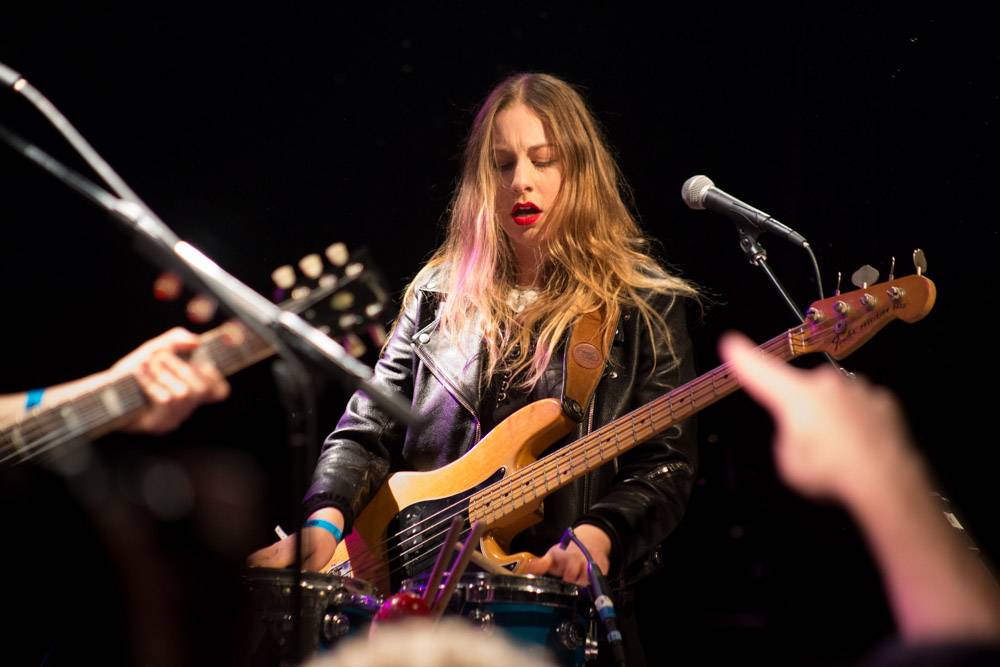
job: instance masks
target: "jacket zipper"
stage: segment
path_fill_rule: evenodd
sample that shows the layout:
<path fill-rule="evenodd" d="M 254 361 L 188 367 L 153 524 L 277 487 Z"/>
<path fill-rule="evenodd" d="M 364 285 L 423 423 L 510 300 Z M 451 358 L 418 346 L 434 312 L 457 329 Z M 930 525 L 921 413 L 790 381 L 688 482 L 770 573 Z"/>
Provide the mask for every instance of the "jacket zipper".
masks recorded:
<path fill-rule="evenodd" d="M 414 351 L 431 370 L 434 375 L 446 386 L 453 397 L 459 404 L 471 414 L 475 422 L 475 440 L 473 445 L 478 444 L 481 438 L 481 424 L 479 416 L 476 412 L 462 396 L 458 390 L 450 380 L 422 350 L 419 346 L 411 342 Z"/>

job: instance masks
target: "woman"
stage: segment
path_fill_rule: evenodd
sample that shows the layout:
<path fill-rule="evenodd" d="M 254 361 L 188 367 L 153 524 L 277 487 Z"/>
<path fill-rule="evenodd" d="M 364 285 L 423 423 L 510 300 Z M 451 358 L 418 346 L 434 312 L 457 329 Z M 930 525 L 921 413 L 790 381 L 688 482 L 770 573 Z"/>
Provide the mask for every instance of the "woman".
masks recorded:
<path fill-rule="evenodd" d="M 609 314 L 602 327 L 615 331 L 605 371 L 575 438 L 659 396 L 694 376 L 682 297 L 695 297 L 695 289 L 664 270 L 647 253 L 647 244 L 623 200 L 624 182 L 593 118 L 579 94 L 565 82 L 549 75 L 529 73 L 509 77 L 491 92 L 477 114 L 466 145 L 462 175 L 452 203 L 446 240 L 405 292 L 403 309 L 376 369 L 377 382 L 409 397 L 416 413 L 429 419 L 428 426 L 416 432 L 389 418 L 360 393 L 353 396 L 336 430 L 327 438 L 306 501 L 312 519 L 322 520 L 319 527 L 305 528 L 305 566 L 316 569 L 329 562 L 336 546 L 335 532 L 346 530 L 389 470 L 434 470 L 460 457 L 497 423 L 520 407 L 539 398 L 560 396 L 562 389 L 562 347 L 581 314 L 601 308 Z M 620 577 L 646 557 L 679 522 L 691 486 L 695 456 L 694 434 L 686 423 L 625 453 L 618 460 L 550 495 L 545 501 L 545 520 L 520 535 L 514 546 L 546 553 L 530 564 L 530 571 L 586 585 L 585 559 L 575 545 L 563 551 L 555 543 L 570 524 L 603 571 Z M 293 561 L 294 540 L 285 540 L 251 555 L 250 564 L 282 568 Z"/>

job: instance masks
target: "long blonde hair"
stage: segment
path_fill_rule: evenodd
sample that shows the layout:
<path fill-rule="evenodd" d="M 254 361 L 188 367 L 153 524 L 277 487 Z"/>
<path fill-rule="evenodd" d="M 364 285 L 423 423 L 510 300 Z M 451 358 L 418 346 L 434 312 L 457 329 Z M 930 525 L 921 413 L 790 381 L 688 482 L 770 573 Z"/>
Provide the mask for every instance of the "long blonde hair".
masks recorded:
<path fill-rule="evenodd" d="M 697 296 L 695 288 L 681 278 L 669 274 L 648 253 L 649 244 L 622 198 L 630 192 L 594 118 L 580 95 L 568 83 L 548 74 L 524 73 L 506 78 L 489 94 L 477 113 L 464 149 L 462 174 L 451 204 L 446 239 L 406 290 L 404 306 L 432 271 L 444 293 L 440 326 L 444 334 L 454 339 L 473 321 L 480 327 L 487 353 L 484 383 L 498 371 L 510 371 L 522 388 L 532 388 L 544 372 L 563 337 L 582 313 L 611 304 L 636 307 L 651 336 L 663 336 L 672 354 L 673 342 L 663 317 L 647 303 L 652 294 Z M 546 260 L 538 298 L 517 313 L 510 296 L 517 283 L 517 265 L 511 243 L 502 229 L 495 206 L 497 188 L 501 186 L 493 150 L 494 120 L 500 111 L 521 102 L 542 120 L 548 142 L 554 145 L 562 178 L 558 199 L 548 213 L 541 238 Z"/>

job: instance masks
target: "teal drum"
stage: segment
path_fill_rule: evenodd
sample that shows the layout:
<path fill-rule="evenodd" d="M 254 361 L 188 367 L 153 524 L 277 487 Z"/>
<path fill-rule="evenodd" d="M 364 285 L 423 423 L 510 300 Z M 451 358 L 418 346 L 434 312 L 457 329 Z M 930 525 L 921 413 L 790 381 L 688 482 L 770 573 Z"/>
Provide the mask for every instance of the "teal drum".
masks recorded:
<path fill-rule="evenodd" d="M 590 598 L 582 588 L 551 578 L 535 576 L 499 575 L 480 572 L 463 575 L 448 603 L 447 613 L 462 616 L 487 632 L 501 631 L 517 642 L 546 648 L 558 664 L 570 666 L 581 665 L 596 657 L 597 645 L 594 635 L 596 618 Z M 423 594 L 426 582 L 426 575 L 403 581 L 402 591 Z"/>
<path fill-rule="evenodd" d="M 298 664 L 302 660 L 327 651 L 344 637 L 365 632 L 383 600 L 371 584 L 358 579 L 314 572 L 303 572 L 296 578 L 294 569 L 248 568 L 243 574 L 245 622 L 247 630 L 246 663 L 253 666 Z M 299 589 L 299 630 L 297 634 L 294 619 L 296 585 Z"/>

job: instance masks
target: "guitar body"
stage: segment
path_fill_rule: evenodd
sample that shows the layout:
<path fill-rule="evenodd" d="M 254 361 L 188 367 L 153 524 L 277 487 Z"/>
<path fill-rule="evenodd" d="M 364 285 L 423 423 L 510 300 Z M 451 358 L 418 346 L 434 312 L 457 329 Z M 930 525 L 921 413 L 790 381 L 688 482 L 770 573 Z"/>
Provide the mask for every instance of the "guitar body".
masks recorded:
<path fill-rule="evenodd" d="M 541 453 L 573 430 L 577 423 L 565 416 L 557 399 L 546 399 L 530 404 L 508 417 L 460 459 L 435 471 L 398 473 L 390 476 L 357 518 L 350 534 L 344 539 L 323 571 L 364 579 L 385 592 L 393 591 L 400 580 L 431 568 L 452 518 L 459 515 L 467 524 L 478 519 L 486 530 L 479 547 L 488 559 L 519 574 L 534 556 L 526 553 L 507 554 L 512 537 L 541 519 L 541 498 L 739 389 L 735 376 L 723 365 L 604 425 L 572 444 L 539 460 Z M 763 353 L 786 361 L 808 353 L 825 352 L 842 359 L 869 340 L 878 331 L 895 318 L 908 322 L 920 321 L 934 305 L 937 289 L 929 279 L 917 274 L 814 302 L 802 324 L 758 346 Z"/>
<path fill-rule="evenodd" d="M 468 518 L 468 498 L 481 489 L 534 462 L 542 452 L 573 429 L 577 424 L 564 415 L 558 399 L 545 399 L 525 406 L 503 421 L 461 458 L 439 469 L 426 472 L 401 472 L 390 475 L 356 519 L 351 531 L 338 546 L 332 559 L 322 570 L 369 581 L 384 592 L 393 591 L 401 579 L 431 567 L 452 517 L 459 513 Z M 506 555 L 505 550 L 514 536 L 541 519 L 540 498 L 493 522 L 487 521 L 487 532 L 481 543 L 483 553 L 501 566 L 515 565 L 514 573 L 523 568 L 531 554 Z"/>

